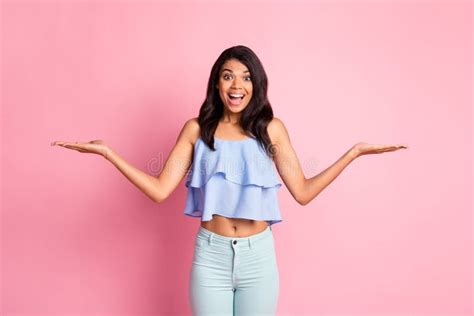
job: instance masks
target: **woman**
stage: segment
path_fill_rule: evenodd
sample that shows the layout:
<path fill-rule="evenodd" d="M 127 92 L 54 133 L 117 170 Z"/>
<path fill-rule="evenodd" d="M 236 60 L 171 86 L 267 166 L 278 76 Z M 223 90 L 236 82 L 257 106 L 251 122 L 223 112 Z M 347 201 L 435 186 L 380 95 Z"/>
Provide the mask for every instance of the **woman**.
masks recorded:
<path fill-rule="evenodd" d="M 272 167 L 273 163 L 290 193 L 299 204 L 306 205 L 334 180 L 350 162 L 363 155 L 393 151 L 408 147 L 404 145 L 376 145 L 358 142 L 333 164 L 315 177 L 305 179 L 283 121 L 275 117 L 267 97 L 267 77 L 260 61 L 253 51 L 247 47 L 241 45 L 228 48 L 222 52 L 212 68 L 207 88 L 207 96 L 200 109 L 199 116 L 186 121 L 169 156 L 161 173 L 156 177 L 147 174 L 132 166 L 101 140 L 96 140 L 84 143 L 55 141 L 51 144 L 83 152 L 102 155 L 119 169 L 133 184 L 154 201 L 160 203 L 168 197 L 187 174 L 186 186 L 188 190 L 184 214 L 202 219 L 195 239 L 193 263 L 190 271 L 189 294 L 193 315 L 272 315 L 276 313 L 279 289 L 279 277 L 271 225 L 282 221 L 276 194 L 281 185 Z"/>

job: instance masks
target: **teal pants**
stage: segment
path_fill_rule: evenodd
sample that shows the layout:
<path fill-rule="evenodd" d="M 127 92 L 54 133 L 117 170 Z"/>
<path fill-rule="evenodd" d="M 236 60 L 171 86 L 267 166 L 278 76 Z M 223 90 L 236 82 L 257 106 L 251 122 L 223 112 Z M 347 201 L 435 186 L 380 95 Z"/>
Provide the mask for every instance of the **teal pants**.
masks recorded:
<path fill-rule="evenodd" d="M 263 231 L 247 237 L 229 237 L 217 234 L 200 226 L 195 240 L 193 261 L 190 274 L 189 295 L 193 316 L 230 316 L 239 315 L 251 316 L 276 315 L 279 290 L 279 275 L 271 226 L 269 226 Z"/>

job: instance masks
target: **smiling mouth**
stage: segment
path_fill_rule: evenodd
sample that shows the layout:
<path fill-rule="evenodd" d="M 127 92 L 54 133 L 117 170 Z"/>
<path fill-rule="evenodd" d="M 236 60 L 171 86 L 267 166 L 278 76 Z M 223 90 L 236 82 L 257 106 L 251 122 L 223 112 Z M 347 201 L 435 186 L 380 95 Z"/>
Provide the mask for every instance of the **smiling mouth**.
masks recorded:
<path fill-rule="evenodd" d="M 227 94 L 230 99 L 233 100 L 243 99 L 245 96 L 244 94 L 240 93 L 229 93 Z"/>
<path fill-rule="evenodd" d="M 230 93 L 228 94 L 229 102 L 231 106 L 235 106 L 240 105 L 242 101 L 245 96 L 244 94 L 238 94 Z"/>

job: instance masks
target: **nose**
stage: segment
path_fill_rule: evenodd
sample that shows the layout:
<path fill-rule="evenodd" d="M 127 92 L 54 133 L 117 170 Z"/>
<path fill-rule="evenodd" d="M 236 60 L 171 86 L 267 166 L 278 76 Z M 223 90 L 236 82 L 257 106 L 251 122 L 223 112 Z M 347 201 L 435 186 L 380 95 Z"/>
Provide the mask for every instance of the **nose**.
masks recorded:
<path fill-rule="evenodd" d="M 241 83 L 242 79 L 236 76 L 235 78 L 237 78 L 232 81 L 232 88 L 236 88 L 241 87 Z"/>

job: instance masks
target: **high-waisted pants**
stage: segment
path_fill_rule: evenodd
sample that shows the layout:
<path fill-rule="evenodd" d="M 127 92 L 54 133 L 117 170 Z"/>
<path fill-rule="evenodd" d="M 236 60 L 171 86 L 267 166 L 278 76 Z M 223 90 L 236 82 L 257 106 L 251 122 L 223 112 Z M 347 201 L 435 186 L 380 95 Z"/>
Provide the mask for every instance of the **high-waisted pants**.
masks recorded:
<path fill-rule="evenodd" d="M 247 237 L 228 237 L 214 233 L 200 226 L 195 240 L 193 261 L 190 273 L 189 290 L 189 295 L 193 316 L 225 316 L 240 315 L 251 316 L 276 315 L 277 304 L 279 292 L 279 274 L 271 225 L 263 231 Z"/>

